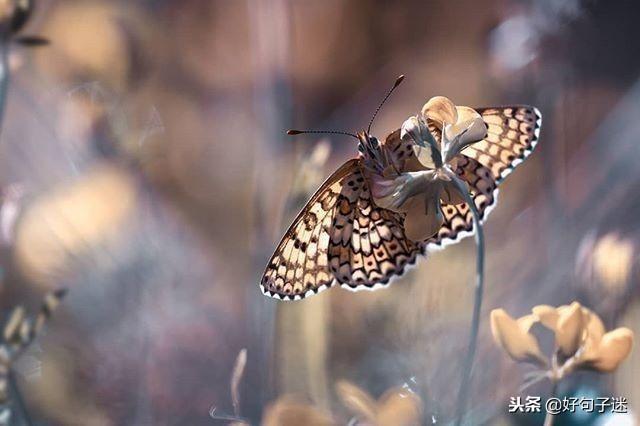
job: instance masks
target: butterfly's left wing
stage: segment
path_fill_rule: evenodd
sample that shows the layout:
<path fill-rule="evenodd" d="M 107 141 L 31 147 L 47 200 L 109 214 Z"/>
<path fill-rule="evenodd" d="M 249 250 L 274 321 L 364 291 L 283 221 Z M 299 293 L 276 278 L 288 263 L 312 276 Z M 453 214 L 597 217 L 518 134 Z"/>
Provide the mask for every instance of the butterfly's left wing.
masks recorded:
<path fill-rule="evenodd" d="M 266 268 L 260 284 L 263 293 L 274 298 L 289 300 L 297 300 L 314 294 L 336 284 L 352 290 L 371 289 L 388 282 L 393 277 L 403 273 L 406 265 L 414 262 L 416 257 L 422 250 L 420 246 L 405 238 L 402 215 L 376 206 L 371 202 L 371 195 L 363 174 L 361 159 L 354 159 L 347 162 L 328 178 L 295 219 L 275 251 Z"/>

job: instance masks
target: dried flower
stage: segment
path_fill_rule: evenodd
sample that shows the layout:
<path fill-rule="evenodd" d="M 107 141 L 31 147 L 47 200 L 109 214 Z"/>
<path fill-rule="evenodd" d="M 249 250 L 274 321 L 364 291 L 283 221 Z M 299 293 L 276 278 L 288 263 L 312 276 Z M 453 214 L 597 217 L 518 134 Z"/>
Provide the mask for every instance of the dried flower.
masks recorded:
<path fill-rule="evenodd" d="M 375 426 L 391 425 L 404 426 L 417 425 L 421 424 L 422 412 L 422 404 L 418 396 L 407 387 L 395 387 L 388 390 L 376 401 L 371 395 L 357 386 L 347 381 L 339 381 L 336 385 L 336 390 L 342 402 L 358 419 L 367 424 Z"/>
<path fill-rule="evenodd" d="M 421 113 L 406 120 L 401 127 L 401 138 L 413 142 L 414 156 L 406 166 L 407 171 L 396 177 L 374 176 L 372 180 L 372 191 L 376 204 L 385 208 L 406 214 L 405 229 L 407 237 L 415 241 L 425 240 L 437 232 L 444 220 L 440 201 L 450 204 L 464 203 L 464 198 L 459 189 L 452 180 L 456 166 L 457 157 L 466 146 L 482 140 L 486 135 L 487 127 L 481 116 L 471 108 L 463 106 L 456 106 L 446 97 L 439 96 L 430 99 L 423 107 Z"/>

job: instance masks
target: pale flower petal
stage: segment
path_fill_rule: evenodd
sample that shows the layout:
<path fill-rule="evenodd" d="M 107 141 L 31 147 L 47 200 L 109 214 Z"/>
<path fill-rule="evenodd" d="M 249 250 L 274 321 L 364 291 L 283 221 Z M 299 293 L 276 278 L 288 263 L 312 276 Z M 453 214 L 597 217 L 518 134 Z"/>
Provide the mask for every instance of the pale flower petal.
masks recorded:
<path fill-rule="evenodd" d="M 405 140 L 410 137 L 416 144 L 420 137 L 420 123 L 418 117 L 412 116 L 403 122 L 401 127 L 401 131 L 400 135 L 401 139 Z"/>
<path fill-rule="evenodd" d="M 602 338 L 595 356 L 590 359 L 584 359 L 583 362 L 588 363 L 589 367 L 601 372 L 613 372 L 618 366 L 629 354 L 632 348 L 634 335 L 632 330 L 622 327 L 606 333 Z"/>
<path fill-rule="evenodd" d="M 440 190 L 440 185 L 438 181 L 434 179 L 434 170 L 423 170 L 416 172 L 405 172 L 393 179 L 375 178 L 372 179 L 372 194 L 377 205 L 384 208 L 399 212 L 405 212 L 408 210 L 404 206 L 410 198 L 417 196 L 425 196 L 437 198 Z"/>
<path fill-rule="evenodd" d="M 556 339 L 556 344 L 561 353 L 566 357 L 574 355 L 582 343 L 586 322 L 583 316 L 583 311 L 581 306 L 578 302 L 573 302 L 568 309 L 564 310 L 559 316 L 557 323 L 556 331 L 555 335 Z"/>
<path fill-rule="evenodd" d="M 466 147 L 483 139 L 487 133 L 487 127 L 483 119 L 479 117 L 475 119 L 457 123 L 449 128 L 449 126 L 445 127 L 445 139 L 450 141 L 444 149 L 445 162 L 454 157 Z"/>
<path fill-rule="evenodd" d="M 602 338 L 606 331 L 605 327 L 600 317 L 588 309 L 583 307 L 583 315 L 588 318 L 586 325 L 587 331 L 588 336 L 598 340 Z"/>
<path fill-rule="evenodd" d="M 507 353 L 511 358 L 519 362 L 531 362 L 542 366 L 546 366 L 547 362 L 539 347 L 538 343 L 534 336 L 520 326 L 517 321 L 510 316 L 502 309 L 494 309 L 491 313 L 490 317 L 491 321 L 491 329 L 494 339 Z"/>
<path fill-rule="evenodd" d="M 341 380 L 336 383 L 336 391 L 344 406 L 356 415 L 361 419 L 374 424 L 377 414 L 377 403 L 368 393 L 357 386 L 345 380 Z"/>
<path fill-rule="evenodd" d="M 456 106 L 457 118 L 457 123 L 464 122 L 474 120 L 482 117 L 475 109 L 465 106 Z"/>
<path fill-rule="evenodd" d="M 602 322 L 597 315 L 594 314 L 589 311 L 588 313 L 586 329 L 585 338 L 580 355 L 580 358 L 584 360 L 593 360 L 598 356 L 600 343 L 606 331 Z"/>
<path fill-rule="evenodd" d="M 431 98 L 422 108 L 421 112 L 425 119 L 431 119 L 437 127 L 441 129 L 443 124 L 455 124 L 458 120 L 457 111 L 453 102 L 449 99 L 443 96 L 437 96 Z"/>
<path fill-rule="evenodd" d="M 557 323 L 559 316 L 559 314 L 556 308 L 549 305 L 538 305 L 532 308 L 533 314 L 538 317 L 541 324 L 546 327 L 555 332 Z"/>
<path fill-rule="evenodd" d="M 436 163 L 434 160 L 434 150 L 431 145 L 421 146 L 416 144 L 412 146 L 415 155 L 417 159 L 423 167 L 430 169 L 436 169 Z"/>
<path fill-rule="evenodd" d="M 421 424 L 422 416 L 422 404 L 420 399 L 413 391 L 400 387 L 387 390 L 378 401 L 378 411 L 375 424 L 381 426 L 386 425 L 409 426 L 417 426 Z"/>
<path fill-rule="evenodd" d="M 423 120 L 416 116 L 412 116 L 404 122 L 401 128 L 401 139 L 413 142 L 413 150 L 418 160 L 424 168 L 433 169 L 442 165 L 442 159 L 438 143 Z"/>
<path fill-rule="evenodd" d="M 531 314 L 523 316 L 517 319 L 518 326 L 524 331 L 529 332 L 529 331 L 533 325 L 537 323 L 539 320 L 537 316 L 532 314 Z"/>
<path fill-rule="evenodd" d="M 594 313 L 586 308 L 583 308 L 583 314 L 587 319 L 585 327 L 585 338 L 582 347 L 580 358 L 586 360 L 590 360 L 594 359 L 598 356 L 600 343 L 606 331 L 604 325 L 599 317 Z"/>

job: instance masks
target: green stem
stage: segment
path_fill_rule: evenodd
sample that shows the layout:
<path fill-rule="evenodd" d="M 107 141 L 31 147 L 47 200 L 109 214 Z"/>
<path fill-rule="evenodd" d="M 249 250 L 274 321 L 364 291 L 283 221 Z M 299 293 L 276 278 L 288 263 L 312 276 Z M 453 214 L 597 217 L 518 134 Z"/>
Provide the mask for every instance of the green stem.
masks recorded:
<path fill-rule="evenodd" d="M 477 346 L 479 328 L 484 286 L 484 261 L 485 253 L 483 228 L 480 219 L 480 215 L 469 191 L 465 183 L 451 172 L 450 176 L 460 192 L 463 196 L 472 213 L 475 232 L 475 239 L 477 251 L 476 264 L 476 276 L 474 300 L 474 304 L 467 353 L 464 362 L 461 382 L 458 395 L 457 407 L 458 413 L 456 420 L 456 425 L 458 426 L 462 424 L 468 399 L 473 363 Z"/>

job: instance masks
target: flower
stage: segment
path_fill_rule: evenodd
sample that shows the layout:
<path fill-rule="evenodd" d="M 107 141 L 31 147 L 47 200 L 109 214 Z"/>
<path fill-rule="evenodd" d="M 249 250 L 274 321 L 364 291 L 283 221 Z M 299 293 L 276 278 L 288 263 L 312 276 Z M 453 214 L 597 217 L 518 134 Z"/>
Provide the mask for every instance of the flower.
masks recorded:
<path fill-rule="evenodd" d="M 336 390 L 343 404 L 361 421 L 373 426 L 391 425 L 406 426 L 421 425 L 422 413 L 422 404 L 418 396 L 412 391 L 406 387 L 395 387 L 388 390 L 376 401 L 368 393 L 352 383 L 343 380 L 336 383 Z"/>
<path fill-rule="evenodd" d="M 328 426 L 336 424 L 328 414 L 315 407 L 302 399 L 293 395 L 285 395 L 265 408 L 263 415 L 262 424 L 265 426 L 290 426 L 297 425 Z"/>
<path fill-rule="evenodd" d="M 400 138 L 412 143 L 414 155 L 408 159 L 401 172 L 394 175 L 390 169 L 382 175 L 373 176 L 371 188 L 375 203 L 381 207 L 406 214 L 405 223 L 406 236 L 415 241 L 425 240 L 436 233 L 444 221 L 441 204 L 461 204 L 465 199 L 454 181 L 457 157 L 465 147 L 481 140 L 486 136 L 487 127 L 481 116 L 471 108 L 463 106 L 456 106 L 446 97 L 438 96 L 430 99 L 423 107 L 420 114 L 411 117 L 402 124 Z"/>
<path fill-rule="evenodd" d="M 547 360 L 541 351 L 537 341 L 534 336 L 529 333 L 531 326 L 533 325 L 532 316 L 529 315 L 516 320 L 511 317 L 502 309 L 496 309 L 491 312 L 490 318 L 492 334 L 497 343 L 508 353 L 510 357 L 519 362 L 532 362 L 543 366 L 547 365 Z"/>
<path fill-rule="evenodd" d="M 547 372 L 547 376 L 557 381 L 576 369 L 587 369 L 603 372 L 613 372 L 629 354 L 633 345 L 633 331 L 625 327 L 618 328 L 607 332 L 600 318 L 590 310 L 576 302 L 555 308 L 547 305 L 535 306 L 530 314 L 514 320 L 502 309 L 496 309 L 491 312 L 491 328 L 494 339 L 510 357 L 519 362 L 533 362 L 543 365 L 550 365 L 544 358 L 540 359 L 541 355 L 537 340 L 529 331 L 537 322 L 555 334 L 555 348 L 552 356 L 551 369 Z"/>

